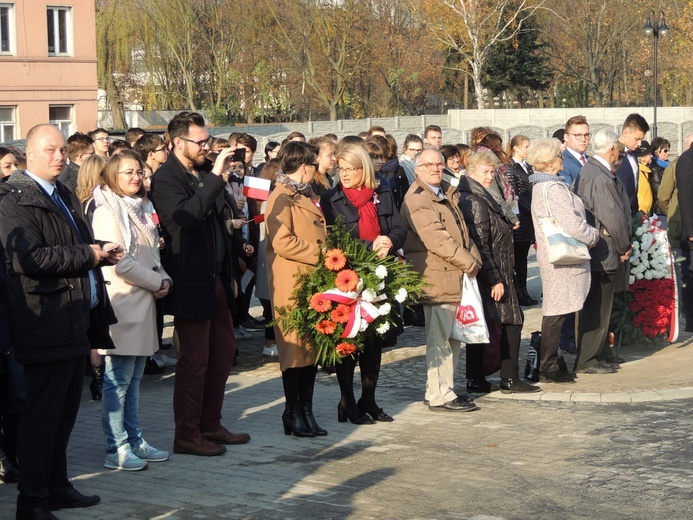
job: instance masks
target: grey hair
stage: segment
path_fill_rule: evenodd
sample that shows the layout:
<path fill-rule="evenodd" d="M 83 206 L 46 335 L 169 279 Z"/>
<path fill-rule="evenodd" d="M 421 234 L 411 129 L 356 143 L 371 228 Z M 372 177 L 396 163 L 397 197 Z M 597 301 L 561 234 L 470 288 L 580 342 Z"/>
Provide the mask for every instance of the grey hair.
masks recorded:
<path fill-rule="evenodd" d="M 610 128 L 606 127 L 598 130 L 592 137 L 591 143 L 595 154 L 605 154 L 611 147 L 617 145 L 618 137 L 615 131 Z"/>
<path fill-rule="evenodd" d="M 527 162 L 532 165 L 535 172 L 547 172 L 548 168 L 553 161 L 557 158 L 560 151 L 561 143 L 558 139 L 552 138 L 544 138 L 540 139 L 535 139 L 531 141 L 528 150 Z"/>
<path fill-rule="evenodd" d="M 437 148 L 433 147 L 429 148 L 425 148 L 415 156 L 414 161 L 415 159 L 415 167 L 416 167 L 420 166 L 421 160 L 421 158 L 423 154 L 428 152 L 433 151 L 437 152 L 438 155 L 442 164 L 445 165 L 446 161 L 442 153 Z"/>
<path fill-rule="evenodd" d="M 467 161 L 467 172 L 474 171 L 480 164 L 493 166 L 494 169 L 498 168 L 499 164 L 499 161 L 496 155 L 490 150 L 483 150 L 471 154 Z"/>

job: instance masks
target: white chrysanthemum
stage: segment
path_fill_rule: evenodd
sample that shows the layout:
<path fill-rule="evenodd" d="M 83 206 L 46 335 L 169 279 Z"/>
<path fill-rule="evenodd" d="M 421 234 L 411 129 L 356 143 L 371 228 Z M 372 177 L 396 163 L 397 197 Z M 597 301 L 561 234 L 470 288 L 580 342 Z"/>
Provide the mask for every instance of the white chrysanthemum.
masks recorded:
<path fill-rule="evenodd" d="M 635 233 L 637 237 L 638 236 L 642 236 L 644 232 L 644 229 L 642 228 L 638 228 Z"/>
<path fill-rule="evenodd" d="M 647 280 L 652 280 L 653 278 L 653 273 L 652 271 L 648 271 L 644 273 L 644 278 Z"/>
<path fill-rule="evenodd" d="M 640 260 L 638 256 L 635 256 L 631 258 L 631 266 L 636 266 L 640 264 Z"/>
<path fill-rule="evenodd" d="M 378 310 L 380 315 L 383 316 L 388 315 L 391 311 L 391 305 L 388 303 L 384 303 L 384 304 L 380 306 Z"/>
<path fill-rule="evenodd" d="M 376 292 L 372 289 L 368 288 L 361 293 L 361 297 L 363 301 L 371 303 L 377 296 Z"/>
<path fill-rule="evenodd" d="M 364 283 L 362 278 L 359 278 L 356 288 L 356 292 L 360 292 L 362 291 L 364 287 Z"/>
<path fill-rule="evenodd" d="M 408 295 L 407 291 L 403 288 L 400 288 L 395 296 L 396 301 L 400 303 L 403 303 L 406 299 Z"/>
<path fill-rule="evenodd" d="M 634 275 L 631 275 L 629 278 L 629 284 L 634 284 L 636 279 Z"/>
<path fill-rule="evenodd" d="M 387 268 L 383 265 L 379 265 L 375 270 L 375 274 L 380 280 L 385 279 L 388 273 Z"/>
<path fill-rule="evenodd" d="M 364 319 L 362 319 L 360 323 L 359 331 L 362 332 L 366 331 L 367 327 L 368 329 L 369 323 Z"/>
<path fill-rule="evenodd" d="M 644 276 L 642 272 L 637 272 L 635 276 L 637 280 L 640 280 L 644 278 Z"/>
<path fill-rule="evenodd" d="M 380 335 L 384 334 L 390 329 L 390 325 L 388 322 L 384 322 L 376 328 L 376 330 Z"/>

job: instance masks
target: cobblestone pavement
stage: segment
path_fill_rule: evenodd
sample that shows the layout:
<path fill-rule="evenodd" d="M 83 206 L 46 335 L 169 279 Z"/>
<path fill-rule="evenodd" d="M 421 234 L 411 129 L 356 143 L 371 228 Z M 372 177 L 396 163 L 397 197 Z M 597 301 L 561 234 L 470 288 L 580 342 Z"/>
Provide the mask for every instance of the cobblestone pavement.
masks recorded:
<path fill-rule="evenodd" d="M 499 399 L 495 393 L 476 400 L 481 410 L 470 413 L 431 412 L 421 403 L 425 378 L 423 329 L 408 328 L 397 347 L 386 352 L 378 393 L 379 402 L 396 421 L 361 427 L 335 421 L 339 390 L 335 377 L 320 371 L 315 390 L 315 413 L 321 425 L 329 430 L 327 438 L 299 439 L 283 435 L 280 418 L 284 403 L 277 362 L 261 356 L 262 334 L 240 344 L 241 354 L 228 383 L 223 422 L 232 431 L 247 431 L 253 436 L 249 445 L 231 446 L 225 455 L 211 458 L 177 455 L 140 473 L 118 472 L 103 469 L 104 446 L 99 403 L 90 402 L 87 388 L 69 449 L 69 470 L 79 491 L 100 494 L 102 503 L 90 509 L 57 511 L 60 519 L 202 519 L 225 518 L 262 519 L 344 518 L 561 519 L 689 519 L 693 487 L 691 399 L 685 398 L 686 388 L 692 387 L 687 341 L 655 351 L 634 348 L 624 353 L 629 360 L 619 374 L 581 378 L 569 395 L 598 395 L 600 400 L 543 399 L 530 401 Z M 161 376 L 146 376 L 142 384 L 140 414 L 145 437 L 154 446 L 170 450 L 173 441 L 172 370 Z M 0 484 L 0 519 L 13 518 L 17 486 Z M 653 395 L 642 402 L 616 402 L 601 398 L 618 394 L 641 395 L 648 387 Z M 528 309 L 524 341 L 540 322 L 538 308 Z M 565 394 L 560 385 L 543 385 L 547 396 Z M 463 387 L 463 365 L 459 370 L 459 386 Z M 622 384 L 608 379 L 622 377 Z"/>

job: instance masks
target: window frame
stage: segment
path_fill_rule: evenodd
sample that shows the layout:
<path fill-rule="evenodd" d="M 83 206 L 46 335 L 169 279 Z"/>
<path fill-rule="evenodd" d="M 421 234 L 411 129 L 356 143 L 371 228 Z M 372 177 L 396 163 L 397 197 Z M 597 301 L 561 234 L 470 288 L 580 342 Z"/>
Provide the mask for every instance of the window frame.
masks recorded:
<path fill-rule="evenodd" d="M 0 2 L 0 9 L 7 9 L 8 13 L 7 14 L 8 27 L 7 28 L 8 34 L 7 38 L 9 43 L 9 50 L 2 50 L 2 27 L 0 24 L 0 56 L 14 56 L 16 53 L 16 26 L 15 7 L 15 3 L 4 2 Z"/>
<path fill-rule="evenodd" d="M 73 56 L 73 26 L 72 7 L 67 5 L 52 5 L 48 4 L 46 8 L 48 56 L 53 56 L 57 57 L 64 56 Z M 60 50 L 61 43 L 60 30 L 60 12 L 65 12 L 65 51 Z M 48 23 L 48 13 L 52 11 L 53 22 L 53 34 L 50 33 L 50 26 Z M 51 51 L 51 45 L 53 45 L 53 51 Z M 53 40 L 51 43 L 51 35 Z"/>
<path fill-rule="evenodd" d="M 66 139 L 73 134 L 74 120 L 74 116 L 75 104 L 49 104 L 49 124 L 57 126 L 64 135 Z M 51 117 L 51 109 L 55 109 L 58 108 L 69 108 L 69 119 L 59 119 Z M 68 123 L 68 125 L 66 129 L 63 128 L 63 124 Z"/>
<path fill-rule="evenodd" d="M 17 139 L 18 134 L 17 129 L 17 106 L 13 105 L 0 105 L 0 109 L 10 109 L 11 116 L 11 120 L 7 121 L 0 119 L 0 143 L 9 141 L 13 141 Z M 6 138 L 6 127 L 12 127 L 13 131 L 12 132 L 13 134 L 11 138 Z"/>

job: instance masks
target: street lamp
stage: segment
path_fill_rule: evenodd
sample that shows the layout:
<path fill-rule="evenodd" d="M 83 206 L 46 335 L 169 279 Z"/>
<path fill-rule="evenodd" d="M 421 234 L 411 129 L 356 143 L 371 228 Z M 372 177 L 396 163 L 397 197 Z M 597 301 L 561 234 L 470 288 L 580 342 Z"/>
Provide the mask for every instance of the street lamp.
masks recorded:
<path fill-rule="evenodd" d="M 654 40 L 654 77 L 653 100 L 653 105 L 654 121 L 651 130 L 652 138 L 657 137 L 657 115 L 658 93 L 658 41 L 660 36 L 665 36 L 669 29 L 666 23 L 664 13 L 661 9 L 658 16 L 653 10 L 650 10 L 650 14 L 648 14 L 646 23 L 643 28 L 646 36 L 653 36 Z"/>

